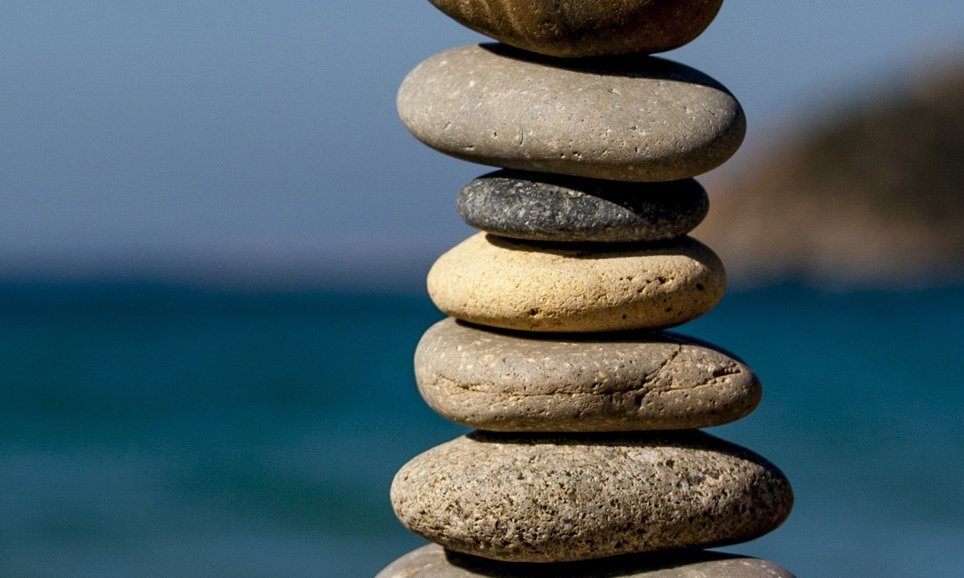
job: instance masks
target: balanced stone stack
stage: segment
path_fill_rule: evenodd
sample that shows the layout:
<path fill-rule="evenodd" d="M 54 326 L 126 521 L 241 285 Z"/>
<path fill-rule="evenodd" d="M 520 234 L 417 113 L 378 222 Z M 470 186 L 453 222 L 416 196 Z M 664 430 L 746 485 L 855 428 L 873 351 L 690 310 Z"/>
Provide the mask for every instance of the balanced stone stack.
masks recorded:
<path fill-rule="evenodd" d="M 779 469 L 750 451 L 697 430 L 742 418 L 758 405 L 762 388 L 749 368 L 726 352 L 700 341 L 660 331 L 706 314 L 723 296 L 724 268 L 712 250 L 687 236 L 709 209 L 706 193 L 693 177 L 722 164 L 742 142 L 746 123 L 740 105 L 723 86 L 698 70 L 647 55 L 677 47 L 697 37 L 715 16 L 723 0 L 432 0 L 446 15 L 503 43 L 459 47 L 426 60 L 408 75 L 397 98 L 401 119 L 418 139 L 445 154 L 503 168 L 467 184 L 457 200 L 463 220 L 482 231 L 440 257 L 427 276 L 432 301 L 450 317 L 427 330 L 415 355 L 416 378 L 424 400 L 442 416 L 477 430 L 416 457 L 397 473 L 390 492 L 394 510 L 404 525 L 435 544 L 411 552 L 382 571 L 380 577 L 557 576 L 791 576 L 770 562 L 701 550 L 753 539 L 778 527 L 790 512 L 793 492 Z"/>

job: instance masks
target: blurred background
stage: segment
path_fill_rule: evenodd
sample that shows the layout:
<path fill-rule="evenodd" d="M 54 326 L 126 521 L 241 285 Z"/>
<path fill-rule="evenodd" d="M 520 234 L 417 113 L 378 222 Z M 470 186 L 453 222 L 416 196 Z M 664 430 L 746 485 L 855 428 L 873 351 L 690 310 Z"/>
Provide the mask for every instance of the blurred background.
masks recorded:
<path fill-rule="evenodd" d="M 435 52 L 483 39 L 448 20 L 426 1 L 382 4 L 344 0 L 256 2 L 8 1 L 0 5 L 0 524 L 0 576 L 369 576 L 421 542 L 396 523 L 387 500 L 391 476 L 410 457 L 464 431 L 428 411 L 416 393 L 410 359 L 421 332 L 440 317 L 421 285 L 432 260 L 471 233 L 454 212 L 455 195 L 465 182 L 490 170 L 435 154 L 408 135 L 394 116 L 394 92 L 408 70 Z M 706 34 L 666 56 L 705 71 L 729 87 L 745 106 L 751 131 L 731 163 L 701 178 L 713 201 L 709 219 L 695 234 L 719 252 L 731 272 L 730 292 L 716 311 L 678 330 L 735 351 L 757 371 L 765 386 L 765 402 L 749 418 L 711 432 L 751 448 L 782 467 L 796 487 L 797 509 L 777 533 L 727 550 L 769 558 L 803 576 L 960 576 L 964 571 L 964 399 L 959 372 L 964 342 L 964 0 L 784 3 L 742 0 L 727 3 Z"/>

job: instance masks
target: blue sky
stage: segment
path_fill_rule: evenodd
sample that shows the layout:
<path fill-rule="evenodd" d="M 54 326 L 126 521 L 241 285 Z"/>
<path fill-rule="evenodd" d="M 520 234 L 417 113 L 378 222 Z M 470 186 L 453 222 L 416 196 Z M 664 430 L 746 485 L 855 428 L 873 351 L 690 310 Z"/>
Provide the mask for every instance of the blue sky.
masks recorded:
<path fill-rule="evenodd" d="M 405 132 L 394 114 L 394 93 L 403 76 L 422 59 L 449 47 L 483 39 L 440 14 L 427 1 L 379 2 L 353 0 L 234 2 L 84 0 L 49 1 L 5 1 L 0 8 L 0 200 L 0 277 L 164 277 L 220 283 L 395 283 L 421 278 L 435 256 L 471 233 L 454 212 L 454 197 L 465 182 L 489 169 L 445 157 L 422 146 Z M 964 58 L 964 0 L 776 2 L 772 0 L 727 1 L 715 23 L 694 43 L 665 55 L 707 72 L 729 87 L 743 103 L 751 125 L 746 144 L 733 166 L 760 152 L 783 127 L 807 125 L 834 100 L 866 97 L 889 86 L 912 83 L 916 70 L 936 62 L 937 56 Z"/>

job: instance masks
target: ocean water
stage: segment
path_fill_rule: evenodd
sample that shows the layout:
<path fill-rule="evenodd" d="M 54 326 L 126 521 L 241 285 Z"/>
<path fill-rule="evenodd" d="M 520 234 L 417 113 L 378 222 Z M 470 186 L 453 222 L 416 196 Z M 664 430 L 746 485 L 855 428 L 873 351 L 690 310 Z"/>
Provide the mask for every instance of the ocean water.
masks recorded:
<path fill-rule="evenodd" d="M 440 317 L 426 297 L 327 293 L 236 294 L 136 285 L 20 285 L 0 285 L 0 576 L 369 576 L 423 541 L 405 531 L 392 516 L 387 494 L 393 472 L 415 454 L 466 431 L 433 414 L 417 397 L 410 360 L 420 333 Z M 795 286 L 730 294 L 714 312 L 676 330 L 717 344 L 741 356 L 762 378 L 765 394 L 759 410 L 740 422 L 710 430 L 714 434 L 757 451 L 781 467 L 793 482 L 798 502 L 788 523 L 767 537 L 726 550 L 769 558 L 802 576 L 964 576 L 964 389 L 960 375 L 964 354 L 964 287 L 904 293 L 872 292 L 824 294 Z"/>

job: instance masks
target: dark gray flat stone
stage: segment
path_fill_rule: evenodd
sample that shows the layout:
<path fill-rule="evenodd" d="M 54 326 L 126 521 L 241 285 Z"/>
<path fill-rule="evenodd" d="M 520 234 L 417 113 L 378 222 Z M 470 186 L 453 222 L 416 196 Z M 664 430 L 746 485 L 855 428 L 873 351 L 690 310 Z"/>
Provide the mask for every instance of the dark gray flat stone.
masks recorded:
<path fill-rule="evenodd" d="M 518 171 L 497 171 L 474 180 L 462 189 L 457 204 L 459 215 L 470 226 L 505 237 L 543 241 L 606 242 L 630 242 L 664 240 L 686 235 L 702 221 L 709 209 L 709 200 L 703 187 L 693 179 L 655 183 L 632 183 Z"/>
<path fill-rule="evenodd" d="M 437 545 L 432 544 L 412 551 L 396 561 L 379 573 L 375 578 L 641 578 L 795 578 L 790 573 L 771 562 L 759 559 L 700 550 L 663 554 L 629 556 L 560 564 L 533 564 L 500 562 L 448 551 Z"/>

